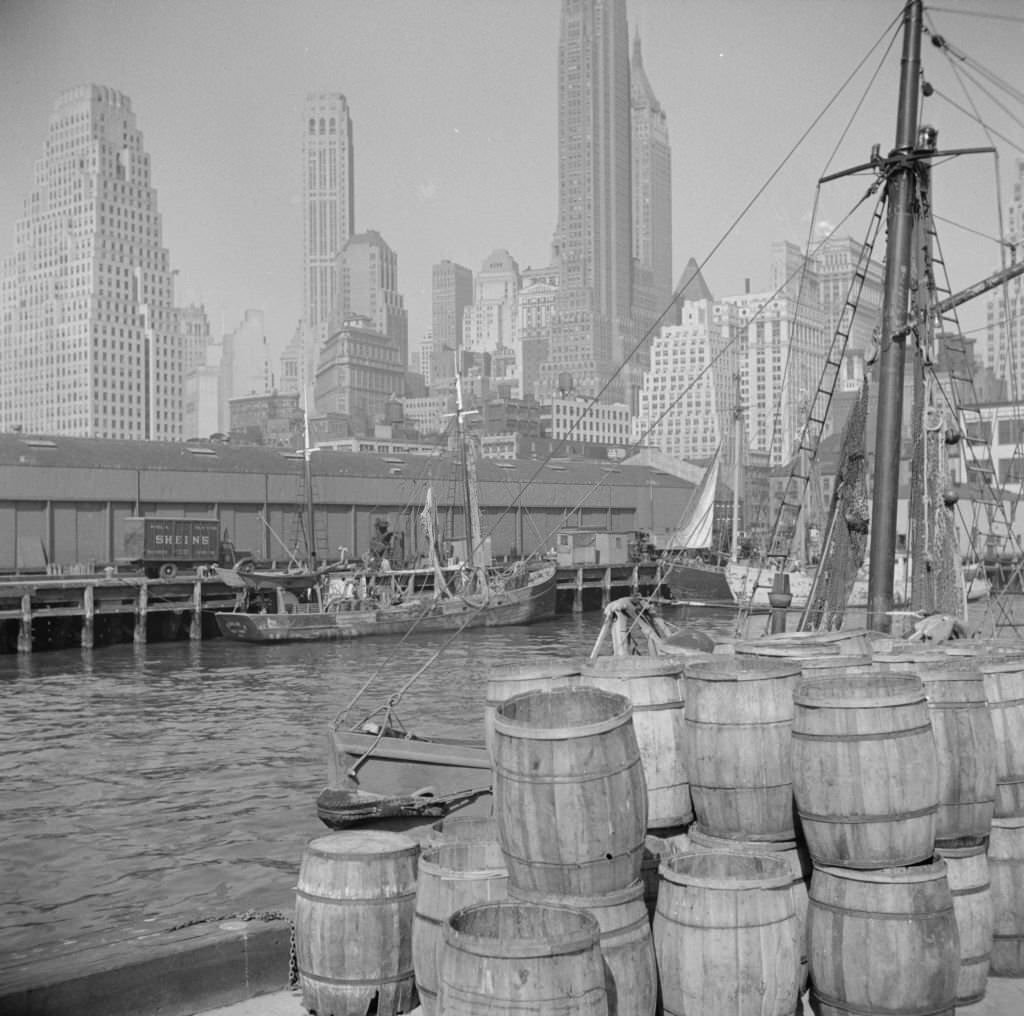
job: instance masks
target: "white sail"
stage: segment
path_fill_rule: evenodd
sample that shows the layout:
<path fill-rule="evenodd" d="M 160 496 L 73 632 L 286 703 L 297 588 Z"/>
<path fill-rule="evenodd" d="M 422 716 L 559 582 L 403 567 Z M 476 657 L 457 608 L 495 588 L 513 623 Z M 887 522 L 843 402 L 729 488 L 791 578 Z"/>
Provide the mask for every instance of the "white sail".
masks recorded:
<path fill-rule="evenodd" d="M 717 487 L 720 461 L 720 446 L 714 456 L 676 529 L 669 535 L 665 549 L 670 550 L 702 549 L 711 547 L 715 496 Z"/>

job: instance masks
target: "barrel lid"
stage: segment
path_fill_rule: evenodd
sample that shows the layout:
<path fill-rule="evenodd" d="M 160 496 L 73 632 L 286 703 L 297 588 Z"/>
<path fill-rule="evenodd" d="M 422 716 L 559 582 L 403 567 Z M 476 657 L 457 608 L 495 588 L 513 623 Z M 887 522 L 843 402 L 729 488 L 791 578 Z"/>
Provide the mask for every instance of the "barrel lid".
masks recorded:
<path fill-rule="evenodd" d="M 800 665 L 797 660 L 789 659 L 768 660 L 754 656 L 736 656 L 729 654 L 723 654 L 696 662 L 684 661 L 683 668 L 686 678 L 707 681 L 743 681 L 776 680 L 800 676 Z"/>
<path fill-rule="evenodd" d="M 415 854 L 419 852 L 419 846 L 415 840 L 403 834 L 383 830 L 365 829 L 338 832 L 315 838 L 309 842 L 307 849 L 322 856 L 333 857 L 359 858 L 406 853 Z"/>
<path fill-rule="evenodd" d="M 925 689 L 919 677 L 909 674 L 865 673 L 854 673 L 841 678 L 829 677 L 807 678 L 800 683 L 794 693 L 794 704 L 811 708 L 862 708 L 874 704 L 887 706 L 906 705 L 925 702 Z"/>

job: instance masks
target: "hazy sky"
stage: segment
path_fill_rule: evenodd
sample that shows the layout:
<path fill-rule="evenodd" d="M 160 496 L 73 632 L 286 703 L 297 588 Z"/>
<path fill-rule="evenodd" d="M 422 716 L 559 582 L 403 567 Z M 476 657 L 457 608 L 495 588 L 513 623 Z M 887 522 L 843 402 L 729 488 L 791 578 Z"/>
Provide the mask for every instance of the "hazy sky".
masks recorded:
<path fill-rule="evenodd" d="M 557 0 L 0 0 L 0 256 L 13 250 L 13 229 L 43 147 L 53 102 L 62 91 L 84 82 L 110 85 L 130 95 L 148 153 L 172 267 L 179 269 L 179 300 L 204 301 L 215 335 L 234 328 L 247 308 L 262 308 L 274 347 L 289 339 L 301 311 L 301 127 L 306 92 L 336 90 L 347 95 L 354 121 L 356 230 L 377 229 L 398 254 L 400 286 L 409 309 L 411 346 L 430 328 L 430 265 L 447 257 L 476 270 L 493 248 L 506 247 L 523 267 L 546 264 L 557 212 Z M 865 65 L 704 270 L 714 295 L 767 288 L 770 243 L 781 238 L 805 244 L 810 219 L 840 222 L 869 183 L 869 177 L 823 187 L 815 210 L 816 181 L 821 174 L 867 160 L 874 142 L 886 153 L 894 141 L 899 38 L 872 84 L 902 7 L 902 0 L 628 0 L 629 25 L 640 30 L 647 74 L 667 114 L 673 154 L 674 273 L 677 278 L 691 255 L 702 262 L 861 61 Z M 936 199 L 941 216 L 970 230 L 944 225 L 940 241 L 957 290 L 999 266 L 995 162 L 989 156 L 958 159 L 936 170 Z M 948 58 L 925 39 L 925 76 L 937 89 L 922 116 L 939 127 L 941 148 L 988 145 L 983 129 L 948 100 L 969 109 L 972 99 L 999 131 L 1001 195 L 1005 205 L 1024 145 L 1024 107 L 960 63 L 1014 114 L 1012 118 L 965 79 L 953 76 Z M 1017 0 L 947 0 L 925 16 L 940 34 L 987 70 L 1024 92 L 1024 6 Z M 861 238 L 867 221 L 862 212 L 842 230 Z M 977 302 L 964 322 L 980 321 Z"/>

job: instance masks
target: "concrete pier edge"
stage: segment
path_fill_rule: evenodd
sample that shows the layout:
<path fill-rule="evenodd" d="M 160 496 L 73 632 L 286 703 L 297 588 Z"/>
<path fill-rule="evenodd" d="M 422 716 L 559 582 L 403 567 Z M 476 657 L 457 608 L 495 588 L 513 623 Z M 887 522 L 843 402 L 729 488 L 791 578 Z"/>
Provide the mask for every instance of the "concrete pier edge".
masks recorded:
<path fill-rule="evenodd" d="M 73 1013 L 77 1016 L 136 1016 L 141 1013 L 180 1016 L 241 1002 L 252 997 L 288 988 L 291 926 L 287 919 L 207 922 L 171 932 L 155 932 L 134 937 L 89 943 L 41 958 L 0 965 L 0 1011 L 6 1016 L 52 1016 Z"/>

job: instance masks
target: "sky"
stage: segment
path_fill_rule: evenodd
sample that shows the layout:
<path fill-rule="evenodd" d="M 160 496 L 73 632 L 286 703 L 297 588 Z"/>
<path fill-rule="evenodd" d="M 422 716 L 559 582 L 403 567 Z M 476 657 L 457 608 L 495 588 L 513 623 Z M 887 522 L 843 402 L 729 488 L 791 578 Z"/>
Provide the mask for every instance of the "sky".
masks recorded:
<path fill-rule="evenodd" d="M 314 91 L 339 91 L 348 98 L 354 127 L 356 230 L 376 229 L 397 253 L 413 347 L 430 327 L 430 266 L 447 257 L 476 271 L 492 250 L 506 247 L 522 267 L 547 265 L 557 214 L 557 63 L 560 3 L 552 0 L 0 0 L 0 256 L 8 255 L 57 95 L 81 83 L 107 84 L 129 95 L 151 162 L 166 247 L 178 276 L 177 302 L 203 302 L 216 337 L 237 327 L 248 308 L 262 309 L 272 349 L 286 345 L 302 311 L 301 135 L 305 95 Z M 715 297 L 768 287 L 771 243 L 783 239 L 806 246 L 811 222 L 841 224 L 839 232 L 862 238 L 868 225 L 865 210 L 846 218 L 872 180 L 864 175 L 818 188 L 819 176 L 868 161 L 873 143 L 886 154 L 895 141 L 901 0 L 626 0 L 631 31 L 639 30 L 648 78 L 667 115 L 672 151 L 674 275 L 695 257 Z M 926 23 L 971 60 L 951 59 L 924 39 L 925 77 L 935 89 L 921 116 L 938 127 L 941 149 L 996 145 L 1000 154 L 962 157 L 935 167 L 935 194 L 943 256 L 957 291 L 999 267 L 999 206 L 1007 204 L 1024 148 L 1024 105 L 998 89 L 1003 80 L 1024 93 L 1024 9 L 1017 0 L 946 0 L 926 13 Z M 963 312 L 965 327 L 982 321 L 980 300 Z M 1000 134 L 986 134 L 970 103 Z M 962 76 L 968 68 L 989 96 Z"/>

